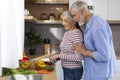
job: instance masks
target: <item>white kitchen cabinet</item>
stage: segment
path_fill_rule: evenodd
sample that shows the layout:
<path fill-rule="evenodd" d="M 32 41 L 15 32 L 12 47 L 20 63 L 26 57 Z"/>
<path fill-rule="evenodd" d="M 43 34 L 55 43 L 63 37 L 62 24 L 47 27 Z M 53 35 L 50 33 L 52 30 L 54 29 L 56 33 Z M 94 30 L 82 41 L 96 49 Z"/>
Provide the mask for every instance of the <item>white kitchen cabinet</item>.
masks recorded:
<path fill-rule="evenodd" d="M 106 20 L 108 20 L 109 23 L 116 23 L 114 24 L 119 23 L 120 23 L 120 9 L 119 11 L 120 3 L 119 5 L 120 1 L 120 0 L 96 0 L 98 1 L 94 0 L 82 0 L 88 3 L 88 5 L 93 6 L 93 13 L 94 13 L 99 16 Z M 69 7 L 76 1 L 78 0 L 69 0 Z"/>
<path fill-rule="evenodd" d="M 108 7 L 107 2 L 109 0 L 96 0 L 98 1 L 94 0 L 82 0 L 85 1 L 89 6 L 93 6 L 93 14 L 94 12 L 97 16 L 98 15 L 107 20 L 107 5 Z M 80 1 L 78 0 L 69 0 L 69 7 L 76 1 Z"/>
<path fill-rule="evenodd" d="M 120 8 L 119 10 L 120 6 L 120 0 L 109 0 L 108 3 L 109 4 L 108 7 L 108 20 L 120 20 Z"/>
<path fill-rule="evenodd" d="M 93 11 L 94 13 L 99 16 L 106 20 L 107 20 L 107 13 L 108 9 L 107 11 L 108 7 L 108 2 L 107 4 L 108 0 L 96 0 L 98 1 L 94 0 L 93 1 L 92 3 L 94 8 Z"/>
<path fill-rule="evenodd" d="M 113 22 L 114 23 L 120 23 L 120 20 L 119 22 L 120 18 L 120 8 L 119 10 L 120 4 L 119 5 L 120 1 L 120 0 L 96 0 L 98 1 L 94 0 L 92 2 L 92 3 L 94 6 L 94 13 L 100 16 L 106 20 L 107 20 L 112 23 Z M 115 21 L 116 21 L 117 22 L 115 22 Z"/>

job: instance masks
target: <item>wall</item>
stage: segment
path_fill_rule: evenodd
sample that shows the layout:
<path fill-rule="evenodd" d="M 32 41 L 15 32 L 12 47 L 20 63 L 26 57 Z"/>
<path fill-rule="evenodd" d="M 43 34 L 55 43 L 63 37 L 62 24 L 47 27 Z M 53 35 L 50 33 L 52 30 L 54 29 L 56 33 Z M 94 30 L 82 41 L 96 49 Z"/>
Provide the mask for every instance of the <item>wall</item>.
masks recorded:
<path fill-rule="evenodd" d="M 61 1 L 62 2 L 61 4 L 57 3 L 56 4 L 52 3 L 49 3 L 45 2 L 44 1 L 49 1 L 47 2 L 51 1 L 51 0 L 37 0 L 38 1 L 42 1 L 44 3 L 37 4 L 33 3 L 33 2 L 36 1 L 36 0 L 29 1 L 31 0 L 25 0 L 25 9 L 28 9 L 30 13 L 30 15 L 34 16 L 36 18 L 34 19 L 41 20 L 51 20 L 51 19 L 51 15 L 53 17 L 52 19 L 59 20 L 61 20 L 61 14 L 64 10 L 68 10 L 69 5 L 68 3 L 64 3 L 64 2 L 68 2 L 68 0 L 52 0 L 52 1 L 59 1 L 57 2 Z M 45 24 L 41 25 L 32 23 L 26 23 L 25 26 L 25 30 L 27 31 L 31 28 L 35 28 L 41 32 L 42 33 L 42 37 L 43 39 L 46 38 L 50 38 L 51 42 L 51 52 L 54 53 L 59 52 L 59 42 L 60 42 L 64 32 L 64 27 L 63 29 L 62 25 L 58 24 L 60 25 L 43 25 Z M 40 54 L 44 53 L 43 48 L 44 46 L 43 45 L 39 45 L 37 48 L 37 53 L 42 53 Z M 28 51 L 29 47 L 26 47 L 26 51 L 28 54 Z"/>
<path fill-rule="evenodd" d="M 51 24 L 46 25 L 48 24 L 39 24 L 29 23 L 27 22 L 25 26 L 25 30 L 27 31 L 31 28 L 35 28 L 39 31 L 40 31 L 42 35 L 41 35 L 43 40 L 45 38 L 50 38 L 51 42 L 51 52 L 54 53 L 59 52 L 59 42 L 60 42 L 65 31 L 63 26 L 61 24 L 57 24 L 51 25 L 53 24 L 49 25 Z M 115 49 L 116 52 L 120 52 L 120 24 L 110 24 L 113 34 L 113 41 Z M 38 46 L 37 49 L 38 54 L 39 53 L 43 53 L 43 46 Z M 26 49 L 28 49 L 27 47 Z"/>
<path fill-rule="evenodd" d="M 115 50 L 117 53 L 120 52 L 120 24 L 117 24 L 115 25 L 112 24 L 110 25 L 112 30 L 113 36 L 113 41 L 115 49 Z"/>
<path fill-rule="evenodd" d="M 31 28 L 35 28 L 36 30 L 41 31 L 39 32 L 43 35 L 41 35 L 42 39 L 47 38 L 51 39 L 50 40 L 51 48 L 51 53 L 55 53 L 59 52 L 59 44 L 62 38 L 65 31 L 62 25 L 60 24 L 54 24 L 56 25 L 48 24 L 49 25 L 45 24 L 40 24 L 28 23 L 28 21 L 25 25 L 25 31 L 27 31 Z M 39 45 L 37 48 L 37 53 L 42 53 L 40 54 L 44 53 L 43 49 L 43 45 Z M 28 51 L 29 47 L 26 47 L 26 51 L 28 54 Z"/>

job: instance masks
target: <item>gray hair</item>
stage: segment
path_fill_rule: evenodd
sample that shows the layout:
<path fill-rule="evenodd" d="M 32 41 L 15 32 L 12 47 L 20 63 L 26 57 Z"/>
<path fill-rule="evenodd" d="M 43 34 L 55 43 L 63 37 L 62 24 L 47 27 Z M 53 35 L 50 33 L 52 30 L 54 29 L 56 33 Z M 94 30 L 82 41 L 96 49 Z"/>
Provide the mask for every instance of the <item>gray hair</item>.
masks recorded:
<path fill-rule="evenodd" d="M 63 16 L 64 14 L 67 15 L 70 20 L 70 21 L 74 21 L 72 14 L 71 15 L 70 11 L 67 10 L 63 12 Z"/>
<path fill-rule="evenodd" d="M 71 6 L 70 9 L 74 8 L 79 12 L 81 9 L 86 8 L 84 9 L 88 10 L 88 6 L 87 3 L 86 3 L 82 1 L 78 1 L 74 2 Z"/>

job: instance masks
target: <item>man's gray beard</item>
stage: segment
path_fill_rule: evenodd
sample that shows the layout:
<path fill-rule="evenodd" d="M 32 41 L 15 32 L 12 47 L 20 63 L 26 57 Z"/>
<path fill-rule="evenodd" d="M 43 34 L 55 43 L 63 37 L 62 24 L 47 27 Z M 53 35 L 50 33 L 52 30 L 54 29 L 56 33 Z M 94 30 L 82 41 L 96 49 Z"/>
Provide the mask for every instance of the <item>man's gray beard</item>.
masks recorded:
<path fill-rule="evenodd" d="M 83 26 L 85 24 L 83 20 L 82 22 L 78 22 L 79 26 Z"/>

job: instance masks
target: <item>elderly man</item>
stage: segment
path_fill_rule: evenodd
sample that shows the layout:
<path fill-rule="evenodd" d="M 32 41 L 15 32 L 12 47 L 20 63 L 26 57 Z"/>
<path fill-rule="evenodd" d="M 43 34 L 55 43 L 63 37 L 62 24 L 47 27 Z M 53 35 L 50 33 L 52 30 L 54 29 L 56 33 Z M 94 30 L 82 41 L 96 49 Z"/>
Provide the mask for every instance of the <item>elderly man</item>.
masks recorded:
<path fill-rule="evenodd" d="M 107 80 L 114 76 L 114 75 L 118 68 L 117 69 L 117 65 L 115 53 L 113 43 L 112 32 L 110 27 L 108 23 L 104 20 L 98 16 L 94 14 L 93 14 L 89 11 L 86 3 L 82 1 L 77 1 L 71 5 L 70 10 L 71 13 L 74 18 L 74 20 L 78 22 L 80 26 L 81 25 L 86 24 L 85 30 L 84 33 L 84 45 L 76 44 L 75 45 L 75 49 L 81 54 L 85 56 L 84 63 L 84 80 Z"/>

